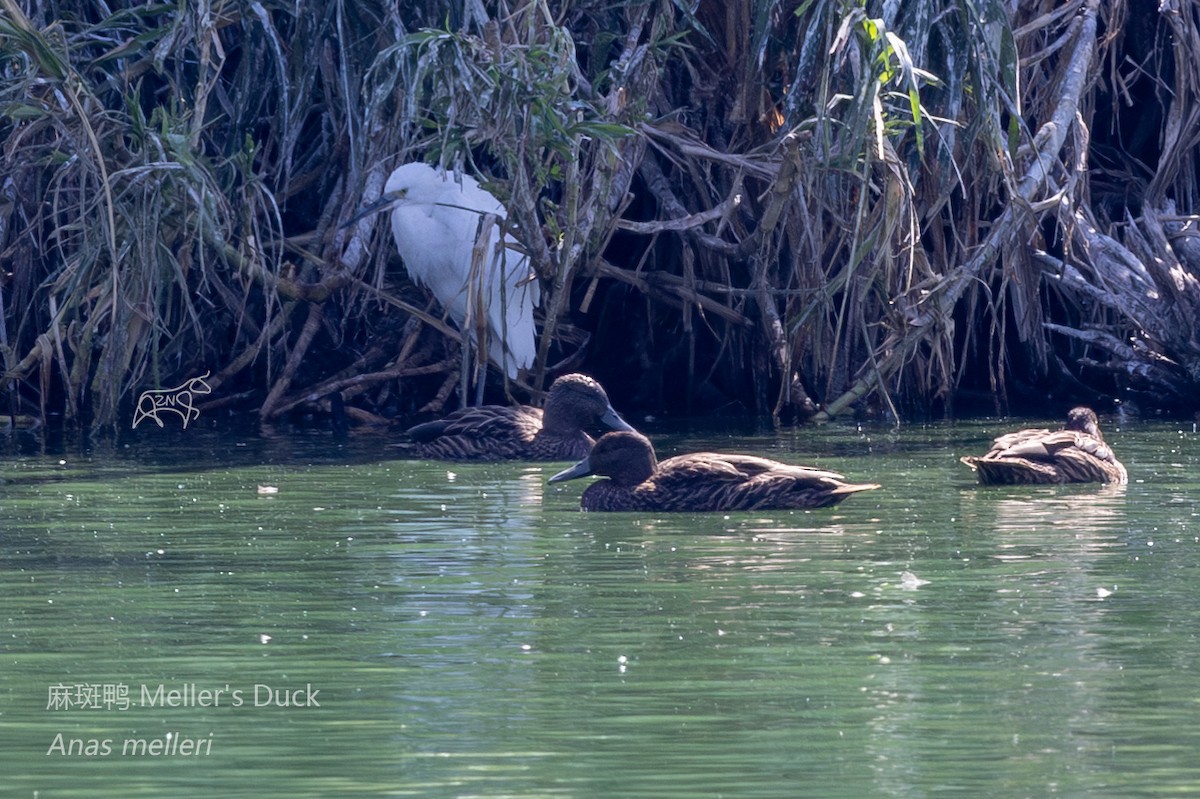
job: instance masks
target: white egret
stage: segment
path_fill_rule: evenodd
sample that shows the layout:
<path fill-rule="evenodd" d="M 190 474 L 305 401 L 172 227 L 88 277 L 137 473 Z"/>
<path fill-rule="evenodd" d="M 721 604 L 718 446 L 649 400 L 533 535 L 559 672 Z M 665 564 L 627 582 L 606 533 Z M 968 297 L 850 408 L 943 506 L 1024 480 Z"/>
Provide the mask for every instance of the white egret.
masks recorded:
<path fill-rule="evenodd" d="M 422 162 L 402 164 L 390 174 L 379 202 L 371 208 L 391 207 L 392 232 L 398 250 L 411 278 L 429 289 L 455 324 L 480 346 L 486 346 L 489 359 L 511 379 L 534 363 L 537 349 L 534 309 L 540 300 L 540 290 L 526 256 L 512 237 L 504 235 L 504 246 L 500 246 L 501 229 L 506 218 L 506 208 L 472 177 L 449 170 L 442 172 Z M 479 262 L 473 257 L 480 227 L 487 214 L 496 217 L 486 241 L 480 242 L 483 257 Z M 477 330 L 487 338 L 481 345 L 477 340 Z"/>

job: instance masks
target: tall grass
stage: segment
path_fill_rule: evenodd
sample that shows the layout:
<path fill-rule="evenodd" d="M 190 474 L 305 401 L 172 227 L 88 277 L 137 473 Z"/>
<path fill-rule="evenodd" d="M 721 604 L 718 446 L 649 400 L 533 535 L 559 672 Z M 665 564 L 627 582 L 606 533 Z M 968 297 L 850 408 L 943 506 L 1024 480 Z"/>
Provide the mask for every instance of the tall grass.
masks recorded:
<path fill-rule="evenodd" d="M 496 2 L 325 3 L 207 2 L 114 9 L 101 3 L 0 0 L 0 344 L 5 412 L 55 415 L 97 431 L 123 426 L 139 392 L 213 370 L 211 404 L 241 406 L 268 422 L 294 410 L 324 410 L 335 392 L 359 421 L 442 407 L 460 386 L 459 334 L 397 268 L 386 226 L 370 219 L 342 228 L 398 162 L 420 159 L 477 174 L 500 199 L 543 284 L 539 361 L 512 396 L 534 395 L 554 372 L 582 366 L 621 386 L 631 404 L 686 412 L 733 404 L 782 418 L 836 415 L 853 406 L 902 416 L 979 389 L 1003 410 L 1015 389 L 1096 398 L 1128 395 L 1194 407 L 1200 369 L 1196 162 L 1200 20 L 1190 5 L 1160 17 L 1097 1 L 1021 4 L 1013 17 L 999 0 L 600 3 Z M 1150 99 L 1159 116 L 1130 140 L 1131 120 Z"/>

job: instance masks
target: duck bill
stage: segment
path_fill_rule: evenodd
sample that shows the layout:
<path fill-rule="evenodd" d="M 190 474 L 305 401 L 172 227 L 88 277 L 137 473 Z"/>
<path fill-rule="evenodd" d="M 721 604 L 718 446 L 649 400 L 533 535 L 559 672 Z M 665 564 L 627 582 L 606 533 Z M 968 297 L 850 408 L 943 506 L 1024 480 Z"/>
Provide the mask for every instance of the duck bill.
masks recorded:
<path fill-rule="evenodd" d="M 574 465 L 550 477 L 548 481 L 550 483 L 566 481 L 591 475 L 592 473 L 588 457 Z"/>
<path fill-rule="evenodd" d="M 610 406 L 601 418 L 600 422 L 609 428 L 620 431 L 636 432 L 635 428 L 630 425 Z"/>

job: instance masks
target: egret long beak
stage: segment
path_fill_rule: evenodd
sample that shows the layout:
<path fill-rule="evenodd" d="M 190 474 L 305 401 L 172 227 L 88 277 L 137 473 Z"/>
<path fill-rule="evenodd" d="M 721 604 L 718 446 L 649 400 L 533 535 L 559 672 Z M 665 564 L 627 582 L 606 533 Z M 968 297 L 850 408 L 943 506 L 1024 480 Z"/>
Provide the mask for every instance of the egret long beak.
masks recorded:
<path fill-rule="evenodd" d="M 384 193 L 375 201 L 367 205 L 351 218 L 339 226 L 339 230 L 353 226 L 363 219 L 374 214 L 393 208 L 396 204 L 405 199 L 407 193 L 406 189 L 395 192 Z"/>
<path fill-rule="evenodd" d="M 556 474 L 549 478 L 548 483 L 560 482 L 587 476 L 592 474 L 589 458 L 585 458 L 574 465 Z"/>
<path fill-rule="evenodd" d="M 636 429 L 630 425 L 610 406 L 600 419 L 601 423 L 614 430 L 636 432 Z"/>

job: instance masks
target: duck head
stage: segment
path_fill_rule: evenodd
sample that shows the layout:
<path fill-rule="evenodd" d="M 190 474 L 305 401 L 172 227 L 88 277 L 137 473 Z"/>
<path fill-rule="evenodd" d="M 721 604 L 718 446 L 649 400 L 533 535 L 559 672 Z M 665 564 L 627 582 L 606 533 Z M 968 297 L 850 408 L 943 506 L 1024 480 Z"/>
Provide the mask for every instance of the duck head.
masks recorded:
<path fill-rule="evenodd" d="M 596 442 L 588 456 L 573 466 L 552 476 L 548 482 L 552 483 L 565 481 L 591 475 L 608 477 L 618 485 L 630 487 L 646 481 L 655 473 L 658 464 L 652 445 L 645 436 L 632 430 L 606 433 Z"/>
<path fill-rule="evenodd" d="M 543 411 L 543 430 L 553 434 L 570 435 L 579 430 L 599 424 L 614 430 L 633 431 L 633 427 L 624 421 L 611 405 L 606 393 L 600 383 L 585 375 L 575 373 L 561 376 L 551 385 Z"/>
<path fill-rule="evenodd" d="M 1098 419 L 1095 413 L 1089 407 L 1079 406 L 1068 411 L 1065 429 L 1086 434 L 1101 441 L 1104 440 L 1098 424 Z"/>

